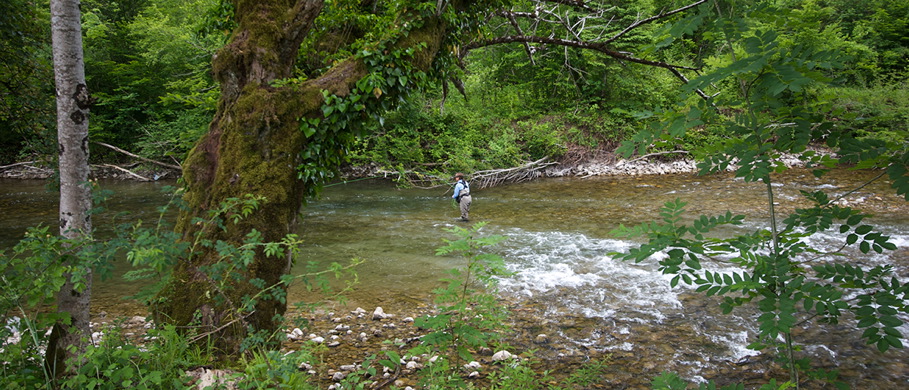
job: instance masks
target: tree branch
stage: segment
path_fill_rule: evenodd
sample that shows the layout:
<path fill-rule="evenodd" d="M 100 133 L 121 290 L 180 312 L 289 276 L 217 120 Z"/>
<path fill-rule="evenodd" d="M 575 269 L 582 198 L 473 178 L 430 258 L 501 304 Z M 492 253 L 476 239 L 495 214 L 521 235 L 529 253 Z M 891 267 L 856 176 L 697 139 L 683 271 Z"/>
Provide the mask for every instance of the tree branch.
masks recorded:
<path fill-rule="evenodd" d="M 640 64 L 669 69 L 676 69 L 697 70 L 697 68 L 679 65 L 675 65 L 659 61 L 648 60 L 636 57 L 626 52 L 622 52 L 611 49 L 607 44 L 600 42 L 592 42 L 546 37 L 522 35 L 514 35 L 510 36 L 504 36 L 487 40 L 474 42 L 464 47 L 469 50 L 492 45 L 510 43 L 536 43 L 572 47 L 597 51 L 617 59 Z"/>
<path fill-rule="evenodd" d="M 587 11 L 595 11 L 595 9 L 587 5 L 585 0 L 545 0 L 545 2 L 555 3 L 575 7 Z"/>
<path fill-rule="evenodd" d="M 123 172 L 141 181 L 152 181 L 152 180 L 146 177 L 137 174 L 129 170 L 115 165 L 109 164 L 102 164 L 98 166 L 112 168 Z"/>
<path fill-rule="evenodd" d="M 12 168 L 18 166 L 25 165 L 29 165 L 37 162 L 35 161 L 28 161 L 26 162 L 21 162 L 3 166 L 0 166 L 0 170 L 2 170 Z"/>
<path fill-rule="evenodd" d="M 513 14 L 506 14 L 506 17 L 512 25 L 518 35 L 524 35 L 524 34 L 520 26 L 517 22 Z M 527 42 L 524 42 L 524 48 L 532 65 L 535 66 L 536 64 L 533 55 L 533 50 Z"/>
<path fill-rule="evenodd" d="M 698 0 L 698 1 L 672 11 L 661 13 L 652 17 L 636 21 L 611 38 L 607 39 L 604 43 L 611 43 L 632 30 L 645 24 L 688 10 L 706 2 L 708 0 Z"/>
<path fill-rule="evenodd" d="M 149 163 L 176 170 L 181 170 L 180 166 L 157 161 L 146 158 L 129 152 L 120 148 L 101 142 L 96 141 L 92 141 L 92 143 L 109 148 L 113 150 L 148 163 Z"/>

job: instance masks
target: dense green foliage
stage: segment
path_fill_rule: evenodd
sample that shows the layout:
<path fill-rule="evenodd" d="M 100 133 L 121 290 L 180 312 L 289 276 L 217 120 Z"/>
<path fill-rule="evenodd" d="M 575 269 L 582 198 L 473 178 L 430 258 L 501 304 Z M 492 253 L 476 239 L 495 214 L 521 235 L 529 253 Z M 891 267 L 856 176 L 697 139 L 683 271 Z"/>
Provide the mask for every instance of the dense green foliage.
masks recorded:
<path fill-rule="evenodd" d="M 903 346 L 900 315 L 909 312 L 909 289 L 886 265 L 867 269 L 839 261 L 805 243 L 806 235 L 831 230 L 840 233 L 844 246 L 862 254 L 896 249 L 860 210 L 840 206 L 823 192 L 804 193 L 809 206 L 775 219 L 773 181 L 781 153 L 796 154 L 823 175 L 825 168 L 842 163 L 881 170 L 892 179 L 896 192 L 909 198 L 909 96 L 909 4 L 880 0 L 790 0 L 730 2 L 716 1 L 620 34 L 639 17 L 682 6 L 677 1 L 596 2 L 611 6 L 608 18 L 585 18 L 587 9 L 564 4 L 552 7 L 565 23 L 552 25 L 498 15 L 485 19 L 474 13 L 454 14 L 425 1 L 415 12 L 446 12 L 445 21 L 463 27 L 428 72 L 410 68 L 413 49 L 394 47 L 391 38 L 406 37 L 415 26 L 398 25 L 402 1 L 330 1 L 300 53 L 295 77 L 278 83 L 294 83 L 322 74 L 333 62 L 352 57 L 362 59 L 370 71 L 347 96 L 325 94 L 321 119 L 307 118 L 299 130 L 310 140 L 297 169 L 303 181 L 324 183 L 327 171 L 344 162 L 432 174 L 508 167 L 545 157 L 572 160 L 625 142 L 627 154 L 679 149 L 694 151 L 705 174 L 734 167 L 737 176 L 766 184 L 771 223 L 749 235 L 721 239 L 708 237 L 719 226 L 741 224 L 741 215 L 702 216 L 689 225 L 682 222 L 683 203 L 667 202 L 660 221 L 624 231 L 645 236 L 649 242 L 622 255 L 637 262 L 662 252 L 661 271 L 707 295 L 722 295 L 726 311 L 753 304 L 761 311 L 755 348 L 776 348 L 793 377 L 778 387 L 799 386 L 800 374 L 835 383 L 837 374 L 815 371 L 799 352 L 791 332 L 803 318 L 817 318 L 819 323 L 838 323 L 845 313 L 854 314 L 864 339 L 882 351 Z M 96 100 L 90 121 L 91 140 L 112 143 L 151 158 L 180 160 L 208 126 L 219 92 L 210 75 L 211 57 L 232 25 L 230 2 L 211 0 L 83 0 L 87 81 Z M 3 319 L 18 318 L 0 331 L 1 336 L 24 335 L 17 343 L 4 343 L 3 383 L 13 388 L 50 386 L 40 360 L 41 330 L 55 319 L 40 310 L 60 288 L 65 274 L 104 267 L 121 250 L 137 268 L 130 277 L 165 277 L 177 257 L 192 256 L 198 248 L 214 249 L 222 261 L 203 269 L 217 294 L 230 288 L 258 251 L 274 257 L 296 251 L 297 237 L 266 244 L 254 230 L 240 243 L 200 239 L 175 245 L 176 235 L 132 226 L 111 242 L 67 241 L 37 227 L 2 260 Z M 53 94 L 45 4 L 24 0 L 10 0 L 0 6 L 0 163 L 53 152 Z M 500 238 L 475 238 L 478 228 L 454 231 L 462 237 L 439 252 L 465 254 L 467 268 L 455 272 L 439 296 L 447 314 L 420 320 L 432 333 L 426 340 L 429 352 L 454 353 L 426 372 L 428 385 L 461 386 L 456 363 L 471 356 L 471 349 L 496 342 L 495 322 L 504 315 L 485 289 L 494 289 L 494 277 L 504 276 L 500 260 L 476 251 Z M 143 351 L 113 335 L 88 353 L 81 371 L 60 386 L 173 387 L 184 385 L 182 370 L 208 361 L 207 350 L 187 347 L 194 337 L 164 328 L 159 342 Z M 618 34 L 610 49 L 695 68 L 685 86 L 664 67 L 649 67 L 586 48 L 516 41 L 498 45 L 478 45 L 465 54 L 453 43 L 510 34 L 515 31 L 587 41 Z M 301 385 L 301 374 L 294 370 L 302 356 L 282 356 L 258 347 L 275 342 L 275 334 L 254 334 L 246 340 L 248 388 Z M 253 212 L 262 198 L 236 199 L 196 222 L 216 231 Z M 219 301 L 241 318 L 257 299 L 285 300 L 282 290 L 253 279 L 254 290 L 240 302 Z M 529 387 L 543 378 L 523 363 L 504 367 L 493 387 Z M 710 271 L 709 259 L 718 255 L 741 267 L 741 272 Z M 684 388 L 684 381 L 668 373 L 653 382 L 657 388 Z M 534 12 L 537 1 L 510 1 L 512 12 Z M 390 353 L 377 363 L 396 368 L 401 357 Z M 818 144 L 839 152 L 835 158 L 812 151 Z M 91 154 L 100 161 L 121 158 L 107 150 Z M 597 27 L 571 31 L 583 21 Z M 344 384 L 363 387 L 355 375 Z M 468 306 L 487 316 L 466 315 Z M 818 256 L 805 262 L 803 253 Z"/>
<path fill-rule="evenodd" d="M 44 5 L 36 5 L 34 1 L 24 0 L 12 0 L 0 3 L 0 78 L 0 164 L 13 161 L 17 158 L 20 150 L 37 151 L 45 154 L 53 151 L 55 121 L 53 100 L 47 97 L 52 97 L 54 80 L 52 70 L 50 46 L 45 37 L 49 37 L 49 9 Z"/>
<path fill-rule="evenodd" d="M 690 129 L 707 125 L 723 129 L 727 137 L 709 142 L 697 150 L 701 174 L 734 170 L 736 177 L 765 184 L 769 219 L 756 231 L 727 238 L 714 237 L 715 231 L 726 225 L 743 225 L 744 215 L 700 216 L 688 225 L 682 218 L 686 204 L 680 201 L 668 202 L 660 211 L 661 221 L 618 230 L 622 234 L 645 237 L 647 242 L 617 257 L 638 262 L 660 253 L 660 271 L 672 276 L 671 284 L 689 284 L 708 296 L 722 296 L 724 313 L 746 305 L 760 311 L 756 321 L 759 333 L 750 347 L 759 350 L 776 347 L 781 362 L 790 370 L 790 380 L 780 386 L 797 388 L 807 379 L 827 381 L 843 388 L 835 373 L 812 368 L 809 357 L 802 357 L 793 332 L 805 323 L 838 324 L 851 313 L 866 342 L 882 351 L 903 347 L 902 315 L 909 313 L 909 287 L 894 274 L 892 265 L 869 266 L 849 259 L 898 249 L 889 237 L 870 224 L 870 215 L 837 203 L 839 199 L 821 191 L 801 192 L 809 206 L 797 208 L 787 216 L 778 215 L 774 184 L 775 174 L 788 169 L 779 158 L 784 154 L 796 155 L 821 178 L 828 169 L 844 162 L 867 168 L 882 168 L 889 175 L 896 193 L 909 198 L 909 142 L 909 129 L 900 125 L 872 130 L 875 121 L 857 120 L 842 107 L 835 107 L 827 96 L 843 67 L 854 66 L 853 58 L 829 47 L 824 41 L 795 39 L 805 26 L 793 23 L 788 11 L 772 7 L 756 7 L 748 12 L 750 25 L 738 18 L 705 25 L 707 32 L 717 28 L 726 36 L 732 55 L 715 59 L 710 71 L 688 83 L 686 91 L 721 89 L 709 100 L 688 100 L 659 115 L 660 121 L 647 131 L 640 132 L 622 146 L 625 153 L 646 151 L 652 144 L 674 144 Z M 812 245 L 808 237 L 828 230 L 843 243 L 836 251 L 825 251 Z M 715 272 L 717 258 L 725 265 L 734 265 L 739 271 Z M 836 154 L 819 153 L 810 147 L 822 145 Z M 677 378 L 665 377 L 667 388 L 684 388 L 672 384 Z M 716 107 L 735 111 L 735 115 L 724 115 Z"/>
<path fill-rule="evenodd" d="M 431 79 L 449 81 L 424 85 L 421 93 L 410 92 L 406 103 L 380 121 L 367 121 L 363 138 L 343 157 L 358 165 L 374 163 L 387 169 L 432 172 L 468 171 L 506 167 L 547 156 L 569 160 L 598 149 L 609 149 L 647 125 L 635 113 L 656 111 L 671 104 L 681 83 L 666 70 L 622 62 L 597 51 L 552 45 L 512 43 L 475 48 L 440 63 Z M 231 29 L 229 1 L 130 0 L 125 2 L 83 1 L 87 81 L 96 100 L 90 122 L 92 140 L 109 143 L 153 159 L 178 163 L 209 123 L 219 91 L 210 76 L 211 57 Z M 856 114 L 850 120 L 857 131 L 893 138 L 893 128 L 906 128 L 907 107 L 903 93 L 909 59 L 909 7 L 899 2 L 867 1 L 744 1 L 737 9 L 755 5 L 776 5 L 789 11 L 780 14 L 779 44 L 817 44 L 825 50 L 843 54 L 844 66 L 830 75 L 837 83 L 825 88 L 835 106 Z M 54 141 L 46 130 L 53 127 L 47 12 L 42 4 L 25 0 L 4 2 L 0 78 L 0 132 L 1 162 L 9 163 L 33 153 L 49 154 Z M 334 61 L 354 55 L 406 29 L 394 25 L 396 5 L 383 3 L 384 11 L 357 1 L 336 1 L 326 8 L 300 52 L 298 79 L 316 76 Z M 723 33 L 696 31 L 703 18 L 684 18 L 680 15 L 641 26 L 613 43 L 616 50 L 641 53 L 655 60 L 705 67 L 722 66 L 725 54 L 718 52 L 728 44 Z M 642 1 L 631 3 L 612 2 L 606 24 L 581 31 L 581 40 L 612 35 L 640 17 L 683 5 L 674 1 Z M 501 16 L 476 26 L 475 17 L 459 16 L 458 22 L 486 37 L 511 34 L 514 27 Z M 569 38 L 564 27 L 517 18 L 521 32 Z M 671 147 L 690 149 L 723 133 L 720 127 L 708 127 L 689 134 Z M 562 5 L 557 11 L 577 23 L 586 15 L 584 9 Z M 116 160 L 122 157 L 103 147 L 92 152 L 94 160 Z M 535 1 L 517 1 L 512 10 L 533 12 Z M 766 23 L 753 14 L 742 14 L 754 27 Z M 693 32 L 686 36 L 671 38 L 678 31 Z M 462 86 L 466 97 L 449 87 Z"/>

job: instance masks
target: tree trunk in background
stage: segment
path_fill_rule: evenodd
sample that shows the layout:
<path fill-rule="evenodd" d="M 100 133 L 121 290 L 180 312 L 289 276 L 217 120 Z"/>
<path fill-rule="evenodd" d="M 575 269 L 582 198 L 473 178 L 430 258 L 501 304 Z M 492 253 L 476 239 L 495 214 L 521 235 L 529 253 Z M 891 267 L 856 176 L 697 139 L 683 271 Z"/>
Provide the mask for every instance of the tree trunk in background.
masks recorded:
<path fill-rule="evenodd" d="M 92 203 L 88 161 L 88 120 L 90 100 L 85 81 L 79 0 L 52 0 L 51 5 L 53 57 L 56 87 L 60 188 L 59 221 L 60 234 L 69 239 L 90 238 L 91 226 L 89 211 Z M 46 366 L 58 376 L 64 372 L 65 364 L 76 363 L 73 359 L 81 354 L 90 340 L 89 309 L 91 290 L 91 269 L 87 269 L 76 278 L 69 274 L 67 281 L 57 296 L 57 311 L 68 314 L 69 321 L 59 321 L 54 325 L 46 356 Z M 78 262 L 63 258 L 72 265 L 79 266 Z"/>
<path fill-rule="evenodd" d="M 235 225 L 229 223 L 227 231 L 204 231 L 203 238 L 239 244 L 251 229 L 261 232 L 263 241 L 280 241 L 286 234 L 294 232 L 296 220 L 307 191 L 297 172 L 307 140 L 300 129 L 301 119 L 322 117 L 323 90 L 345 97 L 355 83 L 367 74 L 366 66 L 358 59 L 339 62 L 333 68 L 317 78 L 282 87 L 269 86 L 271 81 L 292 76 L 300 45 L 322 8 L 322 1 L 240 0 L 234 2 L 238 26 L 227 45 L 218 52 L 213 61 L 213 71 L 222 88 L 218 109 L 208 131 L 189 154 L 183 165 L 183 177 L 186 187 L 185 199 L 189 210 L 182 213 L 175 228 L 190 242 L 202 228 L 193 218 L 204 217 L 228 198 L 238 198 L 248 194 L 264 196 L 268 200 L 257 212 Z M 259 253 L 252 264 L 243 271 L 243 282 L 235 283 L 229 291 L 215 291 L 213 281 L 199 269 L 217 262 L 220 258 L 214 250 L 204 250 L 191 258 L 181 261 L 174 269 L 170 283 L 158 294 L 154 308 L 156 320 L 181 325 L 199 325 L 200 332 L 213 332 L 214 345 L 227 355 L 236 353 L 249 328 L 273 332 L 281 325 L 276 316 L 285 312 L 286 302 L 274 300 L 259 300 L 252 313 L 237 314 L 237 307 L 243 299 L 259 290 L 245 281 L 255 278 L 264 280 L 266 286 L 276 285 L 289 269 L 288 259 L 266 257 Z M 411 32 L 402 45 L 426 44 L 413 59 L 418 69 L 427 69 L 439 49 L 445 31 L 437 21 L 427 21 L 422 28 Z M 229 298 L 219 301 L 211 298 L 221 292 Z"/>

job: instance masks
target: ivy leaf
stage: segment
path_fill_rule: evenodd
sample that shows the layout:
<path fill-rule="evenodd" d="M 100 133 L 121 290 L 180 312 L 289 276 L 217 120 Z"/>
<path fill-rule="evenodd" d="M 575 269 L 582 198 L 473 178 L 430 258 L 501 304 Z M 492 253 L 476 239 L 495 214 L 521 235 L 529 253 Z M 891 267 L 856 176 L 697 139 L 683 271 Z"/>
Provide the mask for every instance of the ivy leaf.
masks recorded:
<path fill-rule="evenodd" d="M 316 132 L 314 128 L 307 125 L 304 125 L 300 127 L 305 137 L 308 138 L 312 137 Z"/>

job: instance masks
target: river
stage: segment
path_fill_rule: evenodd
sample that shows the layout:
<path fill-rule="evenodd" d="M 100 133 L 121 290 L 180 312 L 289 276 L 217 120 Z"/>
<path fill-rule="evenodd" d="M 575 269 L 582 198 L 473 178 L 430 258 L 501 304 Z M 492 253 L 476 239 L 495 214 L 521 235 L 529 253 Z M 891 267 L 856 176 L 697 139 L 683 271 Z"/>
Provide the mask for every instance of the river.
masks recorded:
<path fill-rule="evenodd" d="M 473 191 L 472 221 L 487 221 L 484 233 L 505 235 L 508 239 L 493 250 L 504 257 L 515 276 L 501 281 L 502 294 L 517 306 L 535 312 L 518 331 L 548 334 L 559 346 L 537 351 L 542 357 L 589 356 L 594 353 L 612 356 L 617 381 L 640 372 L 676 371 L 693 380 L 713 378 L 744 366 L 759 373 L 767 363 L 766 358 L 746 348 L 755 333 L 754 311 L 738 310 L 729 315 L 720 314 L 716 299 L 707 299 L 686 287 L 669 288 L 669 279 L 657 273 L 654 259 L 637 264 L 615 261 L 607 253 L 628 249 L 634 243 L 609 235 L 613 229 L 657 219 L 660 205 L 677 198 L 689 203 L 687 217 L 724 213 L 728 210 L 748 216 L 740 231 L 768 226 L 764 185 L 744 182 L 727 175 L 708 176 L 676 175 L 624 177 L 554 178 Z M 462 259 L 433 255 L 444 239 L 454 237 L 444 229 L 465 224 L 454 220 L 458 215 L 444 188 L 430 190 L 397 188 L 385 180 L 368 180 L 328 186 L 320 198 L 304 208 L 300 234 L 306 246 L 294 272 L 302 272 L 303 263 L 325 264 L 359 258 L 365 261 L 358 269 L 359 285 L 348 296 L 348 306 L 368 308 L 383 306 L 388 312 L 403 311 L 411 304 L 429 302 L 446 269 L 461 266 Z M 843 379 L 854 387 L 909 388 L 909 368 L 904 350 L 881 354 L 856 339 L 861 332 L 849 332 L 847 325 L 820 327 L 810 321 L 795 331 L 805 353 L 821 366 L 840 367 Z M 876 215 L 870 222 L 892 237 L 899 250 L 881 255 L 851 255 L 853 261 L 868 265 L 893 263 L 902 282 L 909 282 L 909 208 L 906 201 L 892 194 L 888 182 L 878 181 L 848 196 L 847 201 Z M 0 180 L 3 223 L 0 227 L 0 246 L 8 248 L 28 225 L 52 223 L 56 210 L 54 195 L 44 191 L 42 182 Z M 94 219 L 100 234 L 120 222 L 138 218 L 153 221 L 167 197 L 159 192 L 165 183 L 102 182 L 102 186 L 115 192 L 106 206 L 113 211 L 131 211 L 131 215 Z M 819 180 L 806 171 L 794 170 L 777 178 L 776 193 L 777 208 L 786 211 L 804 204 L 798 190 L 824 190 L 833 195 L 842 194 L 874 176 L 875 172 L 837 170 Z M 116 278 L 99 283 L 94 293 L 94 310 L 133 315 L 142 308 L 120 298 L 138 287 Z M 809 239 L 824 247 L 835 247 L 839 239 L 829 235 L 818 235 Z M 301 287 L 291 288 L 290 301 L 307 299 L 310 295 Z"/>

